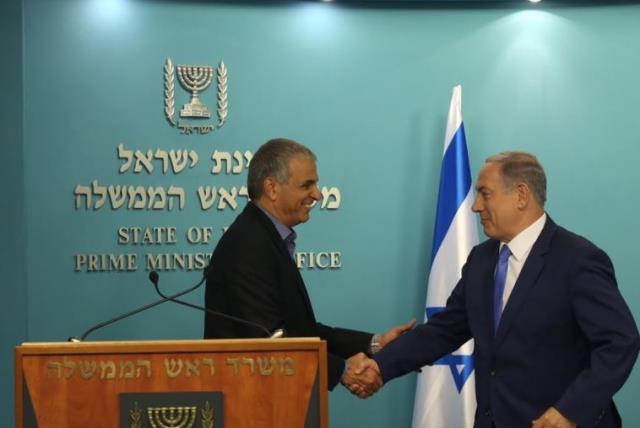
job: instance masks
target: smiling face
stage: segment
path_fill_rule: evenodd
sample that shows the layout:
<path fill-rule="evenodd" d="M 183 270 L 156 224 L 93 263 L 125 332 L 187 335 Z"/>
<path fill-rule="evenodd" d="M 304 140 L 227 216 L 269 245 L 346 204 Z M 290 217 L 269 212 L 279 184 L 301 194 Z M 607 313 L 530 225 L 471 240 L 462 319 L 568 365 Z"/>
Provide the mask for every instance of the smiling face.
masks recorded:
<path fill-rule="evenodd" d="M 312 207 L 314 203 L 322 198 L 318 185 L 318 176 L 315 162 L 312 158 L 300 155 L 292 157 L 288 164 L 289 176 L 286 182 L 281 183 L 271 176 L 265 180 L 265 195 L 269 200 L 269 204 L 266 208 L 279 220 L 284 224 L 291 227 L 309 220 Z"/>
<path fill-rule="evenodd" d="M 510 189 L 505 187 L 503 176 L 499 166 L 495 163 L 487 163 L 480 172 L 476 184 L 477 195 L 472 207 L 473 211 L 479 214 L 484 231 L 488 237 L 507 243 L 523 229 L 523 212 L 522 189 L 515 185 Z"/>

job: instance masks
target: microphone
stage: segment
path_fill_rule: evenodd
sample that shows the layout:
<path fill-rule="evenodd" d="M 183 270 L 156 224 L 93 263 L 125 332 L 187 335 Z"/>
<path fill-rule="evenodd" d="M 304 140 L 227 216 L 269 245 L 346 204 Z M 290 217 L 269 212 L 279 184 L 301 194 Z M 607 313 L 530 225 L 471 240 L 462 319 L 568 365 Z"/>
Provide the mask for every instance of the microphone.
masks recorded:
<path fill-rule="evenodd" d="M 93 326 L 83 333 L 80 338 L 74 337 L 70 337 L 67 341 L 74 342 L 80 342 L 84 341 L 86 337 L 94 331 L 141 312 L 151 308 L 189 293 L 195 290 L 203 284 L 206 278 L 206 269 L 205 273 L 199 282 L 195 285 L 185 290 L 170 296 L 162 296 L 162 299 L 133 310 L 126 313 Z M 152 271 L 149 276 L 153 283 L 155 278 L 154 284 L 157 284 L 159 276 L 156 271 Z"/>
<path fill-rule="evenodd" d="M 253 328 L 262 332 L 269 338 L 279 338 L 284 336 L 284 329 L 278 329 L 271 333 L 268 329 L 261 325 L 253 322 L 220 312 L 201 306 L 196 305 L 182 300 L 177 299 L 178 295 L 171 296 L 167 296 L 161 292 L 158 284 L 159 280 L 159 274 L 153 270 L 149 275 L 149 279 L 153 284 L 156 291 L 163 299 L 170 300 L 174 302 L 191 308 L 196 309 L 215 316 L 233 321 Z"/>

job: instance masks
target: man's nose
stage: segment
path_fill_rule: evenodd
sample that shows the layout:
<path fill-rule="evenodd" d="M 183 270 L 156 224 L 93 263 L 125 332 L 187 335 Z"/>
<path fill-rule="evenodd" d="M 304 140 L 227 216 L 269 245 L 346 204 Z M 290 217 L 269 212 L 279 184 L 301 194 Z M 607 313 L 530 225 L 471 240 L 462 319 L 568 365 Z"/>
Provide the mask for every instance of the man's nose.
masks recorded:
<path fill-rule="evenodd" d="M 322 199 L 322 194 L 320 191 L 319 187 L 316 185 L 315 185 L 312 192 L 311 196 L 314 200 L 319 201 Z"/>
<path fill-rule="evenodd" d="M 478 195 L 474 200 L 474 202 L 471 208 L 473 212 L 477 213 L 481 210 L 481 206 Z"/>

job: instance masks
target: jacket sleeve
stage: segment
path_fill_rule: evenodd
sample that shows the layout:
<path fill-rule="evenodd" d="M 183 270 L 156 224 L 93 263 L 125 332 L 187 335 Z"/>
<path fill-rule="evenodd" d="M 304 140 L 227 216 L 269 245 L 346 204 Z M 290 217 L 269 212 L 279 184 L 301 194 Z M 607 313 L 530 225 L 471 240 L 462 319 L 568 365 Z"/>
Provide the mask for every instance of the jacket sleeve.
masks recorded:
<path fill-rule="evenodd" d="M 445 309 L 432 317 L 426 322 L 394 340 L 373 356 L 379 366 L 384 383 L 385 382 L 432 363 L 441 357 L 457 349 L 471 338 L 471 332 L 468 322 L 466 309 L 465 282 L 467 267 L 462 268 L 462 277 L 447 300 Z M 469 256 L 468 260 L 472 258 L 473 250 Z"/>
<path fill-rule="evenodd" d="M 360 352 L 367 353 L 373 334 L 361 331 L 327 326 L 323 324 L 319 323 L 317 325 L 320 337 L 325 340 L 327 340 L 328 352 L 346 359 Z"/>
<path fill-rule="evenodd" d="M 322 339 L 327 341 L 328 376 L 329 389 L 332 390 L 339 382 L 343 373 L 346 359 L 360 352 L 366 353 L 373 335 L 370 333 L 342 328 L 332 327 L 317 323 L 317 327 L 319 335 Z"/>
<path fill-rule="evenodd" d="M 567 389 L 555 406 L 563 415 L 581 426 L 593 426 L 602 418 L 604 409 L 608 408 L 611 398 L 621 387 L 627 378 L 636 360 L 640 345 L 637 328 L 632 315 L 617 287 L 613 267 L 609 258 L 602 250 L 592 247 L 583 256 L 576 258 L 576 264 L 571 273 L 571 284 L 570 288 L 572 307 L 579 326 L 591 345 L 590 365 L 579 374 Z"/>

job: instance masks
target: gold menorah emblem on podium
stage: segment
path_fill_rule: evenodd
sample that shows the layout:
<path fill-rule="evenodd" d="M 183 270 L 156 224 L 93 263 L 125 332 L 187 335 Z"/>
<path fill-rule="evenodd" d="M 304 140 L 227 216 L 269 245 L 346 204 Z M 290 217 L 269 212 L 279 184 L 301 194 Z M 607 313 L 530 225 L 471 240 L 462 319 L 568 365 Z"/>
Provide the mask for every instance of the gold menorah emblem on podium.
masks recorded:
<path fill-rule="evenodd" d="M 182 407 L 147 407 L 147 413 L 149 422 L 153 428 L 191 428 L 194 424 L 196 420 L 197 406 L 184 406 Z M 200 411 L 201 415 L 201 424 L 202 428 L 214 428 L 214 410 L 209 401 L 206 401 Z M 143 423 L 142 412 L 136 400 L 133 407 L 129 412 L 130 416 L 130 428 L 143 428 Z"/>
<path fill-rule="evenodd" d="M 147 408 L 148 420 L 153 428 L 192 428 L 195 423 L 196 417 L 196 406 L 191 406 L 189 407 L 151 407 Z"/>

